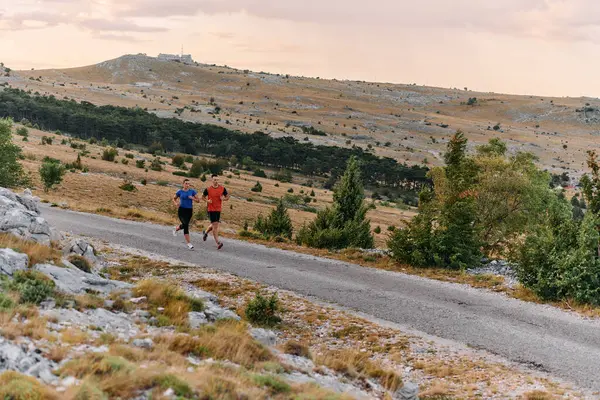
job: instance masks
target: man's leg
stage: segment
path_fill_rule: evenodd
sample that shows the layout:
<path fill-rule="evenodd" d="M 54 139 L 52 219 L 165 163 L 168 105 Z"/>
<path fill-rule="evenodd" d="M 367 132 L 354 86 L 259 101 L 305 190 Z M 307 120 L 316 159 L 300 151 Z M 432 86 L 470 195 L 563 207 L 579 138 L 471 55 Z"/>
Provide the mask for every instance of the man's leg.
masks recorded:
<path fill-rule="evenodd" d="M 213 236 L 217 245 L 219 244 L 219 238 L 218 234 L 219 228 L 219 222 L 213 222 L 211 226 L 213 234 Z"/>

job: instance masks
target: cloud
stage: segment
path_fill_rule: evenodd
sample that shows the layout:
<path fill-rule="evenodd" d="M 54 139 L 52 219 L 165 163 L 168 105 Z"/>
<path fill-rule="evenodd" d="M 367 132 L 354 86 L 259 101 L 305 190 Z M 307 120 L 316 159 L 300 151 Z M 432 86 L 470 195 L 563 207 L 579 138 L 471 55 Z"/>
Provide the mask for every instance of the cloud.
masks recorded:
<path fill-rule="evenodd" d="M 116 20 L 96 19 L 87 19 L 78 23 L 79 26 L 96 31 L 103 32 L 107 31 L 114 32 L 164 32 L 169 30 L 164 27 L 141 26 L 123 19 Z"/>
<path fill-rule="evenodd" d="M 230 32 L 210 32 L 211 35 L 216 37 L 220 39 L 232 39 L 236 36 L 234 33 Z"/>

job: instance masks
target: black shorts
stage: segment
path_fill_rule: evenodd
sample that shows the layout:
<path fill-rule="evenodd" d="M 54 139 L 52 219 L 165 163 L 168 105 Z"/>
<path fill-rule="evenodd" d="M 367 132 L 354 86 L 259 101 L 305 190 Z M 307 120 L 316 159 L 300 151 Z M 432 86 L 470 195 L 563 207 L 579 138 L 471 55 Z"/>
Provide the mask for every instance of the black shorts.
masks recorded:
<path fill-rule="evenodd" d="M 211 223 L 220 222 L 220 218 L 221 212 L 211 211 L 208 212 L 209 218 Z"/>

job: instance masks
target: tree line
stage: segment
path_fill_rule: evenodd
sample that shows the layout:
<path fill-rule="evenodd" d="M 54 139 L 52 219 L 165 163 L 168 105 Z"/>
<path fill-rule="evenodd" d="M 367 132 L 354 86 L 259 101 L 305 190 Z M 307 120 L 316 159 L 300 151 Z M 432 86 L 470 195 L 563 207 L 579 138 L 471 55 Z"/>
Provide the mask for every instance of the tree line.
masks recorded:
<path fill-rule="evenodd" d="M 234 155 L 241 159 L 249 157 L 258 165 L 274 168 L 285 168 L 313 176 L 330 176 L 334 179 L 340 177 L 348 159 L 354 156 L 360 161 L 363 183 L 371 187 L 385 187 L 411 191 L 418 190 L 430 183 L 427 167 L 402 164 L 391 158 L 382 158 L 356 147 L 352 149 L 303 143 L 291 137 L 273 138 L 262 132 L 247 134 L 214 125 L 188 122 L 173 118 L 161 118 L 141 108 L 128 108 L 109 105 L 97 106 L 86 101 L 62 100 L 52 96 L 33 95 L 20 89 L 4 88 L 0 93 L 0 117 L 11 117 L 18 121 L 26 119 L 46 130 L 57 130 L 86 140 L 92 138 L 145 146 L 150 149 L 168 152 L 181 152 L 194 155 L 207 154 L 226 159 Z"/>

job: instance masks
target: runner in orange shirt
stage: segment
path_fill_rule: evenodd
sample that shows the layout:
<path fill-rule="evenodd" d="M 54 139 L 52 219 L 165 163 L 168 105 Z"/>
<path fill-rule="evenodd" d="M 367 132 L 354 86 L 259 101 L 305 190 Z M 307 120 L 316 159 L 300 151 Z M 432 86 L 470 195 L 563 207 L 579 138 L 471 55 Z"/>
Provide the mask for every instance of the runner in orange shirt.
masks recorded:
<path fill-rule="evenodd" d="M 207 230 L 203 231 L 203 240 L 206 241 L 209 233 L 212 231 L 218 249 L 222 249 L 223 244 L 219 239 L 219 231 L 220 217 L 222 210 L 222 205 L 223 201 L 228 201 L 230 197 L 225 187 L 221 186 L 218 181 L 218 176 L 215 174 L 212 175 L 212 185 L 205 189 L 203 193 L 202 199 L 208 203 L 208 213 L 211 225 L 209 226 Z"/>

